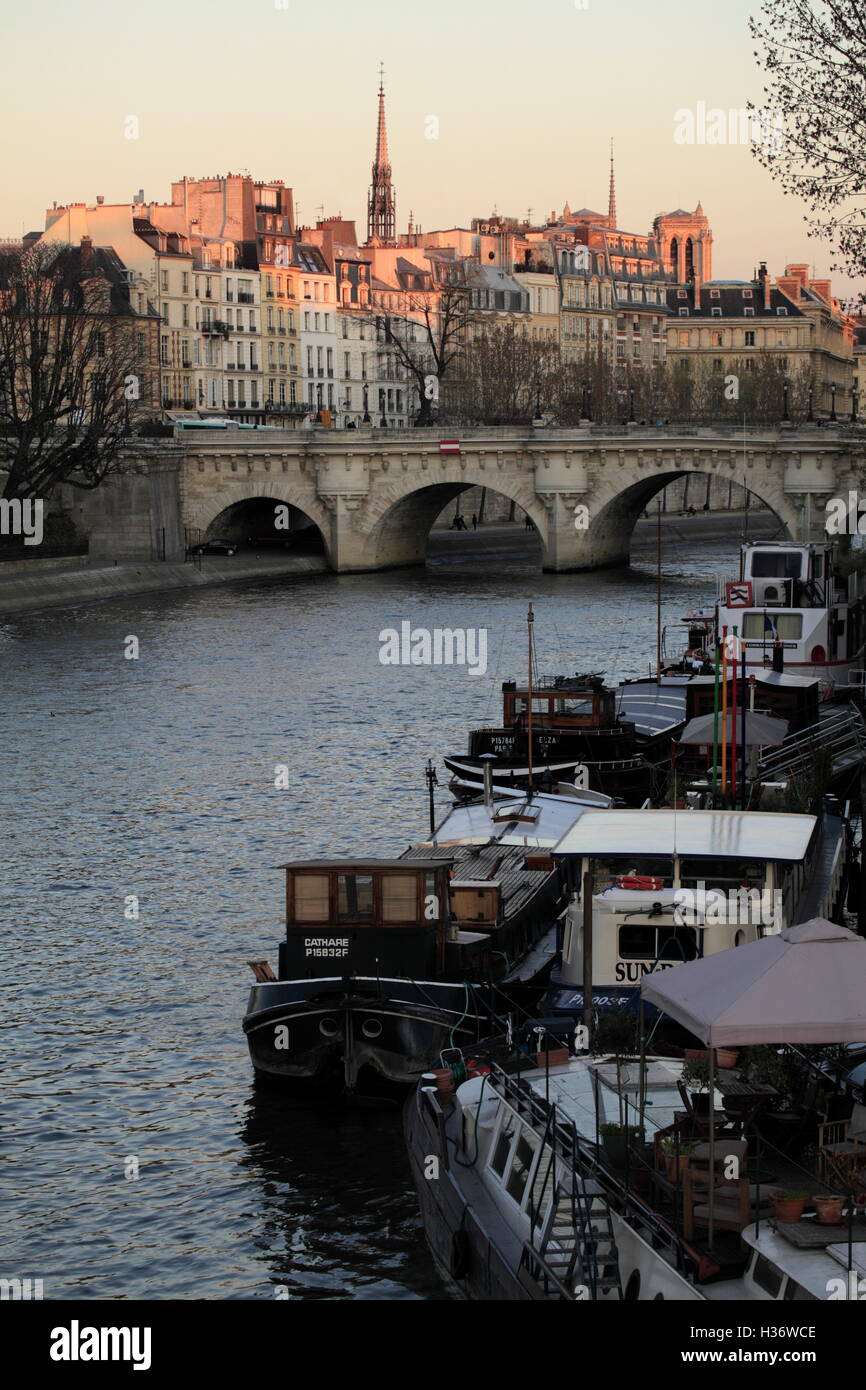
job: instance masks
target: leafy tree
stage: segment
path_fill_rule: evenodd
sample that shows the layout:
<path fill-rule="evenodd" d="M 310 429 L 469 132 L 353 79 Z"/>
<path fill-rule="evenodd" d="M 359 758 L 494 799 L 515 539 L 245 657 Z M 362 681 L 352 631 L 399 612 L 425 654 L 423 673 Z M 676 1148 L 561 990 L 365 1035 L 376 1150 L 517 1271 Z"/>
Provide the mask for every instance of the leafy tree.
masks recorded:
<path fill-rule="evenodd" d="M 753 141 L 753 153 L 785 190 L 802 199 L 811 210 L 810 234 L 829 237 L 842 254 L 849 275 L 862 275 L 866 269 L 866 220 L 862 203 L 866 180 L 866 8 L 861 0 L 763 0 L 758 17 L 750 19 L 750 30 L 759 47 L 755 55 L 767 76 L 761 138 Z"/>

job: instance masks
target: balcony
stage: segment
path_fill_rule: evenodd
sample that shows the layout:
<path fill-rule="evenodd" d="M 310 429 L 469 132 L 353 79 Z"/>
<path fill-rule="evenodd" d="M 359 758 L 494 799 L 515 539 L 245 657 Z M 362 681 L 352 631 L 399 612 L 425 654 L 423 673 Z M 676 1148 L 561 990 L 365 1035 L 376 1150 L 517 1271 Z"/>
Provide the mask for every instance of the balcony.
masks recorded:
<path fill-rule="evenodd" d="M 226 301 L 230 303 L 234 301 L 234 292 L 231 290 L 227 290 L 225 295 Z"/>
<path fill-rule="evenodd" d="M 277 333 L 285 335 L 287 330 L 283 327 L 281 327 L 277 329 Z"/>
<path fill-rule="evenodd" d="M 195 401 L 191 399 L 185 399 L 182 403 L 184 409 L 189 410 L 193 410 L 195 407 Z"/>
<path fill-rule="evenodd" d="M 255 304 L 255 299 L 254 294 L 250 292 L 238 292 L 237 297 L 237 302 L 241 304 Z"/>
<path fill-rule="evenodd" d="M 199 331 L 205 334 L 219 334 L 227 337 L 230 331 L 230 326 L 225 321 L 217 320 L 205 320 L 200 326 Z"/>
<path fill-rule="evenodd" d="M 283 364 L 279 364 L 279 371 L 283 372 L 287 372 L 287 368 L 286 364 L 282 363 Z"/>

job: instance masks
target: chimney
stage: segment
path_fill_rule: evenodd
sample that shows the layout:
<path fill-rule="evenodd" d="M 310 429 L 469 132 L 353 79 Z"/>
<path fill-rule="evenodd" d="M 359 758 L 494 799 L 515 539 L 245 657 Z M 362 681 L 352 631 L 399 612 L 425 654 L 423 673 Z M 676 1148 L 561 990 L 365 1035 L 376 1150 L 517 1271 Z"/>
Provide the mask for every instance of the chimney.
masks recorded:
<path fill-rule="evenodd" d="M 93 248 L 91 236 L 82 236 L 80 244 L 80 263 L 82 271 L 89 273 L 93 270 Z"/>
<path fill-rule="evenodd" d="M 104 195 L 96 195 L 96 202 L 99 207 L 100 206 L 104 205 Z"/>
<path fill-rule="evenodd" d="M 761 280 L 763 285 L 763 306 L 765 310 L 770 310 L 772 306 L 772 284 L 767 269 L 766 262 L 761 262 L 759 269 L 759 280 Z"/>
<path fill-rule="evenodd" d="M 700 313 L 701 309 L 701 297 L 702 283 L 700 274 L 695 272 L 693 281 L 694 287 L 694 308 L 696 313 Z"/>

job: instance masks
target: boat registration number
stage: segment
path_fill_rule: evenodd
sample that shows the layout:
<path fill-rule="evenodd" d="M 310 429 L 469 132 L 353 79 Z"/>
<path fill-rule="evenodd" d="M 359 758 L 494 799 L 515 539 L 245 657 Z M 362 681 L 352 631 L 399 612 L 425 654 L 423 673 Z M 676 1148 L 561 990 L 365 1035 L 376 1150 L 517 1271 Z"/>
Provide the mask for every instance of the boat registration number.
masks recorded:
<path fill-rule="evenodd" d="M 313 938 L 304 938 L 305 953 L 306 957 L 346 957 L 349 952 L 349 938 Z"/>

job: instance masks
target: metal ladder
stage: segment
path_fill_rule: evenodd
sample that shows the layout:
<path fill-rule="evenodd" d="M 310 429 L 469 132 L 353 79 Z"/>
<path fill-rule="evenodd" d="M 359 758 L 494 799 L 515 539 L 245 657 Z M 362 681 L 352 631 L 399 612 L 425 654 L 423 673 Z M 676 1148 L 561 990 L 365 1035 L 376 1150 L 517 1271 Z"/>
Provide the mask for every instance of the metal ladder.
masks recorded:
<path fill-rule="evenodd" d="M 530 1202 L 531 1221 L 536 1229 L 536 1212 L 544 1213 L 549 1188 L 554 1213 L 541 1222 L 541 1243 L 525 1242 L 521 1263 L 521 1280 L 534 1296 L 559 1301 L 596 1300 L 605 1295 L 613 1302 L 623 1298 L 617 1251 L 608 1199 L 602 1186 L 586 1173 L 573 1123 L 558 1120 L 555 1106 L 551 1106 L 542 1140 L 542 1153 L 548 1156 L 537 1166 Z M 564 1172 L 557 1178 L 557 1157 Z"/>

